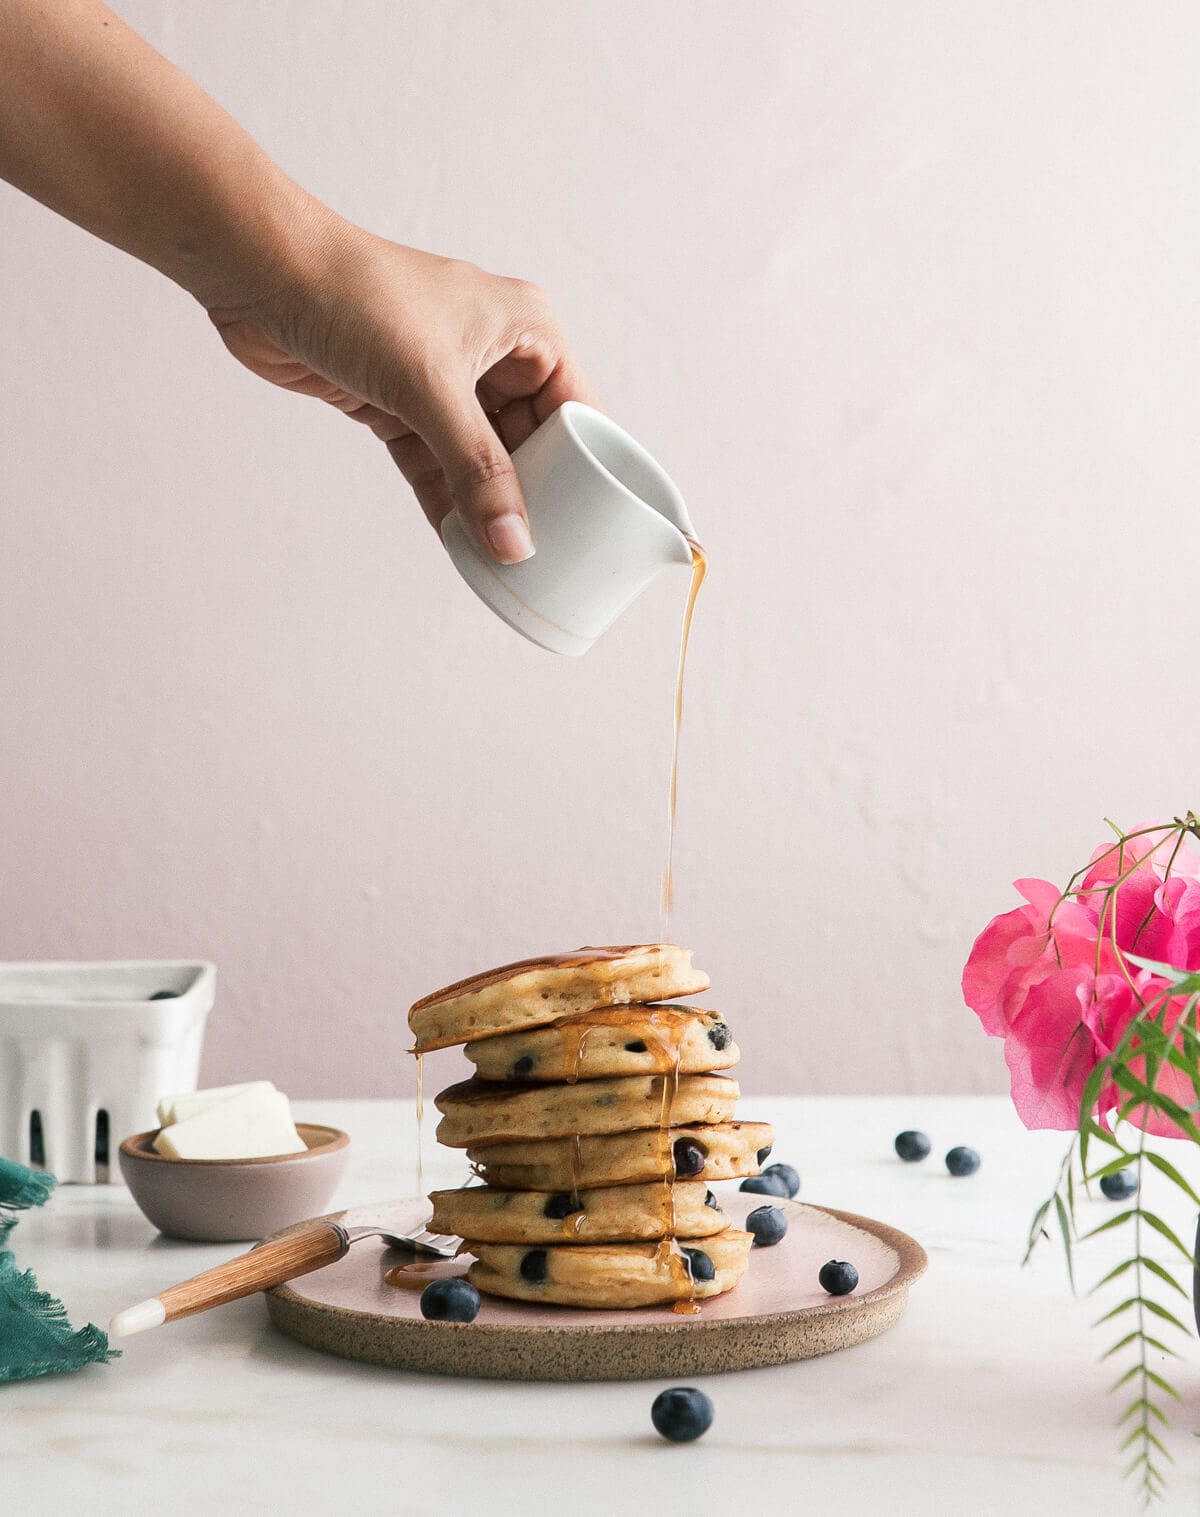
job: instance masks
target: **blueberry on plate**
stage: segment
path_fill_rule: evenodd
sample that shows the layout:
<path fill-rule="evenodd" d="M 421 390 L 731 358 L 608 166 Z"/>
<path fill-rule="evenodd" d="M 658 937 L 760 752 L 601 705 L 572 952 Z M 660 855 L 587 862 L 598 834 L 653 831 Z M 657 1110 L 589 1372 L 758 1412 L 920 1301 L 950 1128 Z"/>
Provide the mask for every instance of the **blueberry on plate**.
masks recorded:
<path fill-rule="evenodd" d="M 785 1193 L 789 1198 L 793 1198 L 798 1194 L 801 1184 L 800 1177 L 795 1168 L 785 1163 L 778 1162 L 767 1167 L 763 1172 L 764 1176 L 773 1177 L 781 1181 L 785 1187 Z"/>
<path fill-rule="evenodd" d="M 946 1167 L 952 1176 L 961 1177 L 968 1176 L 974 1173 L 979 1169 L 981 1162 L 979 1154 L 970 1147 L 958 1146 L 948 1151 L 945 1158 Z"/>
<path fill-rule="evenodd" d="M 1135 1171 L 1131 1169 L 1122 1169 L 1112 1173 L 1102 1176 L 1099 1183 L 1102 1192 L 1108 1200 L 1118 1201 L 1130 1198 L 1138 1191 L 1139 1183 Z"/>
<path fill-rule="evenodd" d="M 706 1394 L 694 1387 L 673 1387 L 659 1393 L 651 1406 L 651 1419 L 656 1430 L 663 1438 L 673 1442 L 686 1442 L 695 1440 L 705 1433 L 712 1424 L 714 1412 L 712 1401 Z"/>
<path fill-rule="evenodd" d="M 787 1232 L 788 1224 L 786 1216 L 778 1207 L 762 1206 L 750 1212 L 746 1219 L 746 1229 L 754 1235 L 754 1247 L 770 1247 L 780 1242 Z"/>
<path fill-rule="evenodd" d="M 422 1292 L 419 1303 L 422 1314 L 426 1320 L 468 1323 L 474 1320 L 480 1308 L 480 1294 L 476 1287 L 464 1278 L 443 1278 L 431 1282 Z"/>
<path fill-rule="evenodd" d="M 905 1130 L 897 1135 L 894 1141 L 895 1152 L 905 1162 L 918 1162 L 926 1158 L 931 1151 L 931 1141 L 926 1133 L 916 1130 Z"/>
<path fill-rule="evenodd" d="M 852 1264 L 844 1261 L 830 1260 L 819 1271 L 819 1282 L 823 1289 L 833 1296 L 840 1296 L 852 1292 L 857 1286 L 859 1278 L 857 1270 Z"/>
<path fill-rule="evenodd" d="M 789 1193 L 785 1183 L 779 1176 L 764 1173 L 757 1176 L 748 1177 L 741 1182 L 739 1190 L 747 1193 L 767 1195 L 784 1198 L 788 1197 Z"/>

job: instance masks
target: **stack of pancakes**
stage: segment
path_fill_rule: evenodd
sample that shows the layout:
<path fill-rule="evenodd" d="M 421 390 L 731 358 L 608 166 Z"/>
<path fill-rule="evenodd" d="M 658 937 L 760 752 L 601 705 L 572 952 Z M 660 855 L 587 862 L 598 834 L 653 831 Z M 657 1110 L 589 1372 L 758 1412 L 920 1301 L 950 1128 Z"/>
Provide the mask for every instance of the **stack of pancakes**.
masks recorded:
<path fill-rule="evenodd" d="M 707 1182 L 758 1174 L 774 1138 L 768 1124 L 732 1121 L 739 1086 L 723 1072 L 737 1062 L 738 1050 L 719 1013 L 666 1002 L 708 989 L 708 977 L 691 966 L 691 952 L 669 945 L 587 948 L 575 953 L 519 962 L 463 980 L 416 1003 L 408 1014 L 417 1054 L 461 1043 L 478 1073 L 438 1095 L 440 1142 L 465 1150 L 482 1184 L 433 1193 L 432 1230 L 460 1235 L 474 1260 L 467 1277 L 483 1291 L 512 1298 L 586 1307 L 636 1307 L 715 1296 L 736 1286 L 746 1268 L 752 1236 L 727 1225 Z"/>

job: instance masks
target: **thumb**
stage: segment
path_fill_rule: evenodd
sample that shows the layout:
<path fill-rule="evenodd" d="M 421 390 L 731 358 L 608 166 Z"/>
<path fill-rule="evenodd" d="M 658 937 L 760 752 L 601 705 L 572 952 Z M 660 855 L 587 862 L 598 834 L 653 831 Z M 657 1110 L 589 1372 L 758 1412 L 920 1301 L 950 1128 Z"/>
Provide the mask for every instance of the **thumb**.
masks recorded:
<path fill-rule="evenodd" d="M 429 448 L 442 469 L 450 495 L 470 536 L 485 553 L 501 564 L 513 564 L 533 557 L 534 549 L 521 490 L 510 458 L 472 391 L 463 396 L 445 394 L 430 396 L 429 412 L 420 429 Z"/>

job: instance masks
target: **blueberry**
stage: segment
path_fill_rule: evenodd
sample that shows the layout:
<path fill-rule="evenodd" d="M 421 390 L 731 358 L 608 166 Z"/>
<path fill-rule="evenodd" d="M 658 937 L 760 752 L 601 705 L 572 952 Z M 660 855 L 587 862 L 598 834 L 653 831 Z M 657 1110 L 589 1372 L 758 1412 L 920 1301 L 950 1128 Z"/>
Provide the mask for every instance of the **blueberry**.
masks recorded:
<path fill-rule="evenodd" d="M 1105 1197 L 1114 1201 L 1124 1200 L 1134 1195 L 1139 1187 L 1137 1175 L 1132 1169 L 1123 1169 L 1110 1174 L 1102 1176 L 1099 1182 L 1100 1188 Z"/>
<path fill-rule="evenodd" d="M 907 1130 L 898 1134 L 894 1141 L 895 1152 L 905 1162 L 917 1162 L 926 1158 L 931 1151 L 931 1141 L 925 1133 L 915 1130 Z"/>
<path fill-rule="evenodd" d="M 852 1264 L 844 1261 L 830 1260 L 819 1271 L 819 1282 L 823 1289 L 832 1295 L 839 1296 L 852 1292 L 858 1284 L 858 1272 Z"/>
<path fill-rule="evenodd" d="M 516 1060 L 512 1067 L 511 1078 L 518 1079 L 529 1076 L 532 1072 L 534 1062 L 532 1056 L 525 1055 Z"/>
<path fill-rule="evenodd" d="M 793 1167 L 785 1163 L 775 1163 L 762 1172 L 766 1177 L 772 1177 L 781 1180 L 786 1189 L 786 1193 L 789 1198 L 794 1198 L 799 1192 L 801 1183 L 799 1174 Z"/>
<path fill-rule="evenodd" d="M 543 1215 L 547 1218 L 553 1220 L 562 1220 L 571 1215 L 583 1211 L 583 1205 L 578 1196 L 565 1192 L 552 1195 L 546 1200 L 543 1209 Z"/>
<path fill-rule="evenodd" d="M 702 1436 L 712 1424 L 714 1411 L 711 1399 L 700 1390 L 692 1387 L 673 1387 L 661 1392 L 655 1399 L 651 1408 L 651 1418 L 656 1431 L 670 1442 L 690 1442 Z"/>
<path fill-rule="evenodd" d="M 624 1046 L 625 1051 L 636 1054 L 642 1054 L 647 1052 L 647 1044 L 642 1040 L 637 1040 L 626 1043 Z"/>
<path fill-rule="evenodd" d="M 718 1204 L 712 1190 L 706 1190 L 704 1205 L 711 1208 L 716 1209 Z"/>
<path fill-rule="evenodd" d="M 718 1022 L 708 1029 L 708 1040 L 715 1050 L 722 1051 L 726 1049 L 732 1041 L 732 1033 L 726 1024 Z"/>
<path fill-rule="evenodd" d="M 468 1323 L 474 1320 L 480 1308 L 480 1293 L 466 1278 L 444 1278 L 433 1281 L 422 1292 L 419 1303 L 422 1314 L 426 1320 Z"/>
<path fill-rule="evenodd" d="M 155 992 L 148 997 L 150 1002 L 179 998 L 180 992 L 168 989 L 164 989 Z"/>
<path fill-rule="evenodd" d="M 520 1262 L 519 1271 L 522 1278 L 529 1283 L 539 1284 L 546 1283 L 548 1271 L 548 1259 L 546 1249 L 526 1251 Z"/>
<path fill-rule="evenodd" d="M 770 1206 L 762 1206 L 749 1213 L 746 1219 L 746 1229 L 754 1235 L 754 1247 L 770 1247 L 780 1242 L 787 1232 L 787 1219 L 780 1209 Z"/>
<path fill-rule="evenodd" d="M 979 1169 L 981 1162 L 980 1157 L 976 1151 L 968 1147 L 958 1146 L 948 1151 L 945 1157 L 946 1166 L 952 1176 L 961 1177 L 968 1176 L 974 1173 Z"/>
<path fill-rule="evenodd" d="M 697 1142 L 683 1138 L 678 1138 L 673 1146 L 674 1168 L 677 1177 L 688 1177 L 700 1174 L 704 1168 L 707 1153 Z"/>
<path fill-rule="evenodd" d="M 789 1193 L 786 1185 L 780 1176 L 765 1173 L 744 1179 L 739 1186 L 739 1190 L 747 1193 L 767 1195 L 784 1198 L 788 1197 Z"/>
<path fill-rule="evenodd" d="M 774 1146 L 769 1144 L 757 1151 L 756 1160 L 760 1167 L 770 1155 Z"/>
<path fill-rule="evenodd" d="M 715 1266 L 710 1256 L 699 1249 L 683 1248 L 682 1252 L 686 1259 L 692 1280 L 696 1282 L 703 1282 L 712 1281 L 716 1275 Z"/>

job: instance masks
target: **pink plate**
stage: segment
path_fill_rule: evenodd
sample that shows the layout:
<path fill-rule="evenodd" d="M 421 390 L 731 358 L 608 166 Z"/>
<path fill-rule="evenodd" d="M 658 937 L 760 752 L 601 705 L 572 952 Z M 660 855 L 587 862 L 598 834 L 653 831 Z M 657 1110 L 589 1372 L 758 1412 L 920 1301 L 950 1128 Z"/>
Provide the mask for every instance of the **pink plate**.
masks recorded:
<path fill-rule="evenodd" d="M 773 1198 L 736 1192 L 721 1196 L 721 1207 L 736 1227 L 755 1206 L 772 1203 L 786 1211 L 790 1225 L 786 1237 L 773 1248 L 752 1250 L 748 1272 L 735 1290 L 704 1303 L 698 1316 L 679 1316 L 668 1307 L 623 1311 L 596 1311 L 522 1303 L 485 1296 L 477 1319 L 471 1324 L 428 1323 L 419 1312 L 420 1292 L 386 1283 L 385 1274 L 406 1258 L 373 1238 L 356 1243 L 343 1260 L 267 1292 L 269 1313 L 279 1329 L 310 1346 L 345 1357 L 419 1372 L 530 1380 L 632 1379 L 707 1373 L 781 1363 L 852 1346 L 878 1334 L 899 1320 L 910 1284 L 924 1272 L 927 1257 L 918 1243 L 893 1227 L 854 1215 Z M 395 1232 L 416 1231 L 430 1214 L 427 1200 L 415 1197 L 332 1214 L 348 1225 L 382 1225 Z M 859 1285 L 849 1296 L 831 1297 L 817 1283 L 820 1266 L 833 1257 L 856 1265 Z"/>

